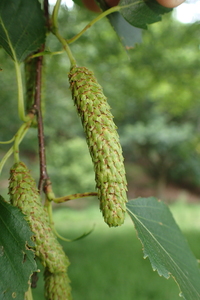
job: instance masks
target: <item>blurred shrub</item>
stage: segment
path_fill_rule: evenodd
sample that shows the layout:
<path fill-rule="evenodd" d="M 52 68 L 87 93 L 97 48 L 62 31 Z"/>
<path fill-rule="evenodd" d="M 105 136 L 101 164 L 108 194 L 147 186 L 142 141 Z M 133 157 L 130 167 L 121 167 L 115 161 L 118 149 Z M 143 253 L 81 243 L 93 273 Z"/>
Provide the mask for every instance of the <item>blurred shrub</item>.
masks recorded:
<path fill-rule="evenodd" d="M 183 184 L 188 184 L 188 186 L 200 186 L 200 160 L 198 152 L 199 139 L 195 127 L 192 123 L 188 122 L 182 124 L 174 122 L 168 122 L 167 118 L 164 115 L 160 115 L 146 122 L 139 121 L 134 124 L 127 124 L 124 128 L 121 140 L 127 160 L 138 162 L 145 167 L 148 172 L 156 178 L 163 176 L 167 179 Z"/>
<path fill-rule="evenodd" d="M 88 192 L 95 191 L 95 184 L 93 167 L 91 159 L 87 145 L 85 139 L 79 137 L 75 137 L 75 138 L 63 141 L 59 141 L 59 143 L 52 142 L 48 145 L 47 152 L 48 172 L 53 184 L 53 189 L 57 196 L 62 196 L 71 194 L 76 193 Z"/>

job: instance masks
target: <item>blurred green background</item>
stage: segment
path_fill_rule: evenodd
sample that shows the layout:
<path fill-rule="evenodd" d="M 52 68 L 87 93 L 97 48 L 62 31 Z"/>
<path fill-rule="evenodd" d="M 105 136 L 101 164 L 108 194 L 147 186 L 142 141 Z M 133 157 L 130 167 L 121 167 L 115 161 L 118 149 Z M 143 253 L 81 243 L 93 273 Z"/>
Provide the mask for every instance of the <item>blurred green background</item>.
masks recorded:
<path fill-rule="evenodd" d="M 200 83 L 199 22 L 187 24 L 180 23 L 169 13 L 163 17 L 163 21 L 149 26 L 148 31 L 143 31 L 143 42 L 127 53 L 119 42 L 117 37 L 107 20 L 102 20 L 85 33 L 71 48 L 79 66 L 85 66 L 93 70 L 107 97 L 118 129 L 124 154 L 128 183 L 128 195 L 130 199 L 140 196 L 156 196 L 169 203 L 175 218 L 186 236 L 196 257 L 200 257 L 199 245 L 200 239 L 199 231 L 200 219 L 199 197 L 200 187 L 200 137 L 199 133 L 200 123 Z M 73 243 L 62 243 L 71 262 L 69 273 L 72 283 L 74 299 L 103 300 L 109 299 L 122 300 L 137 299 L 174 300 L 179 299 L 177 286 L 172 279 L 166 280 L 152 271 L 149 261 L 142 258 L 142 247 L 136 237 L 133 225 L 128 217 L 124 226 L 116 229 L 109 229 L 103 222 L 98 206 L 97 198 L 89 199 L 75 200 L 68 204 L 55 207 L 54 219 L 58 232 L 69 238 L 74 238 L 89 230 L 96 224 L 94 232 L 84 239 Z M 82 126 L 78 117 L 69 91 L 68 74 L 70 65 L 66 54 L 45 57 L 44 117 L 46 149 L 48 170 L 56 196 L 93 191 L 95 187 L 93 168 L 84 136 Z M 0 58 L 2 71 L 0 73 L 0 88 L 1 92 L 0 103 L 0 140 L 10 140 L 21 124 L 17 112 L 17 103 L 16 82 L 13 63 L 1 49 Z M 60 16 L 61 33 L 67 38 L 71 38 L 82 29 L 88 22 L 94 18 L 94 14 L 75 6 L 71 11 L 63 7 Z M 20 147 L 21 158 L 32 171 L 33 176 L 38 180 L 38 156 L 37 133 L 35 128 L 31 128 Z M 10 157 L 3 170 L 0 182 L 1 194 L 7 199 L 7 190 L 9 171 L 14 159 Z M 53 36 L 49 34 L 46 46 L 52 51 L 58 51 L 62 48 Z M 38 287 L 34 292 L 36 300 L 43 300 L 42 281 L 41 271 Z M 0 145 L 0 158 L 4 156 L 10 145 Z"/>

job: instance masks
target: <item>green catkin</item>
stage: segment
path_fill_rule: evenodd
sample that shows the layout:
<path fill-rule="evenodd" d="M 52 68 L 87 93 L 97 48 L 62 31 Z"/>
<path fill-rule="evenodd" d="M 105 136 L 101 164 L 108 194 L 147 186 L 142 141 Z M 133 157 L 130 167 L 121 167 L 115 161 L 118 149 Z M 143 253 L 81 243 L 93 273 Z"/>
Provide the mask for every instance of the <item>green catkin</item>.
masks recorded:
<path fill-rule="evenodd" d="M 59 274 L 65 281 L 63 279 L 62 284 L 62 288 L 68 296 L 68 298 L 59 298 L 67 300 L 71 298 L 70 293 L 71 289 L 69 285 L 70 281 L 66 272 L 69 265 L 69 261 L 51 228 L 47 211 L 42 204 L 39 196 L 35 181 L 31 176 L 29 171 L 23 162 L 16 163 L 10 171 L 9 188 L 10 200 L 12 205 L 19 207 L 24 214 L 34 235 L 33 236 L 35 254 L 40 260 L 42 264 L 48 272 L 48 281 L 45 277 L 46 287 L 48 290 L 48 283 L 51 283 L 51 280 L 49 280 L 49 276 L 55 276 L 55 274 Z M 50 300 L 54 298 L 47 298 L 45 299 Z M 55 289 L 55 283 L 54 286 Z"/>
<path fill-rule="evenodd" d="M 119 140 L 119 138 L 107 100 L 103 93 L 102 87 L 98 83 L 92 72 L 84 67 L 75 67 L 70 70 L 69 79 L 73 99 L 79 115 L 80 115 L 85 133 L 91 157 L 94 165 L 96 185 L 99 201 L 100 199 L 100 208 L 103 214 L 105 222 L 110 226 L 118 226 L 123 224 L 125 216 L 127 196 L 126 197 L 127 186 L 121 146 Z"/>
<path fill-rule="evenodd" d="M 59 273 L 53 274 L 48 271 L 48 269 L 46 269 L 44 274 L 45 280 L 45 295 L 46 299 L 51 300 L 66 300 L 71 299 L 71 296 L 70 289 L 67 288 L 67 290 L 65 287 L 68 280 L 67 273 Z"/>

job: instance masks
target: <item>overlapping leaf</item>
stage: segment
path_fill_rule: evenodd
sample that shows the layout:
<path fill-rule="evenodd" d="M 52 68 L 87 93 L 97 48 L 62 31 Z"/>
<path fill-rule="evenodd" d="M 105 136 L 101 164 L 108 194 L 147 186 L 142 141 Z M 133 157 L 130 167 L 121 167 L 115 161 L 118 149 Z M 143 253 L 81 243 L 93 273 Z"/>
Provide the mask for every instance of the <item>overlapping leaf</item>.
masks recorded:
<path fill-rule="evenodd" d="M 28 0 L 0 0 L 0 44 L 12 58 L 14 60 L 20 62 L 24 60 L 29 54 L 37 50 L 41 45 L 44 41 L 45 37 L 45 21 L 41 7 L 38 0 L 26 1 Z"/>
<path fill-rule="evenodd" d="M 139 237 L 143 245 L 144 257 L 148 257 L 154 270 L 157 270 L 159 274 L 167 278 L 171 275 L 178 284 L 181 291 L 181 296 L 188 300 L 196 300 L 200 299 L 200 272 L 197 261 L 189 247 L 186 240 L 180 230 L 167 206 L 162 202 L 152 197 L 150 198 L 139 198 L 135 200 L 132 200 L 127 203 L 127 209 L 133 221 Z"/>
<path fill-rule="evenodd" d="M 24 215 L 20 212 L 18 208 L 12 206 L 8 203 L 0 196 L 0 264 L 1 268 L 0 277 L 0 300 L 7 300 L 14 299 L 18 300 L 24 299 L 24 295 L 28 288 L 28 282 L 30 279 L 31 274 L 37 270 L 37 267 L 34 258 L 34 252 L 28 249 L 28 245 L 33 245 L 33 242 L 31 240 L 32 233 L 27 223 L 24 218 Z"/>
<path fill-rule="evenodd" d="M 122 8 L 118 12 L 114 12 L 108 15 L 107 16 L 113 28 L 116 32 L 119 38 L 122 43 L 127 49 L 132 48 L 137 44 L 141 42 L 141 28 L 146 30 L 147 25 L 161 20 L 161 15 L 171 11 L 171 9 L 162 6 L 158 4 L 156 0 L 121 0 L 118 5 Z M 97 0 L 98 3 L 103 11 L 105 11 L 109 8 L 105 1 L 106 0 Z M 72 0 L 77 4 L 82 6 L 80 0 Z"/>
<path fill-rule="evenodd" d="M 141 43 L 142 39 L 142 33 L 140 28 L 133 27 L 129 22 L 127 22 L 120 12 L 114 12 L 114 13 L 107 15 L 108 20 L 118 36 L 121 42 L 126 49 L 133 48 L 136 44 Z M 107 4 L 106 4 L 104 0 L 98 0 L 98 2 L 103 11 L 107 10 L 109 8 Z"/>
<path fill-rule="evenodd" d="M 157 22 L 161 20 L 161 15 L 163 14 L 171 11 L 171 9 L 162 6 L 158 4 L 156 0 L 121 0 L 119 4 L 122 8 L 121 8 L 120 12 L 125 19 L 133 26 L 141 28 L 146 29 L 148 24 L 153 24 L 151 23 Z"/>
<path fill-rule="evenodd" d="M 126 49 L 128 49 L 132 48 L 137 44 L 141 43 L 142 39 L 142 33 L 140 28 L 133 27 L 133 26 L 126 21 L 118 11 L 107 16 L 109 20 L 111 25 L 116 32 L 121 42 Z"/>

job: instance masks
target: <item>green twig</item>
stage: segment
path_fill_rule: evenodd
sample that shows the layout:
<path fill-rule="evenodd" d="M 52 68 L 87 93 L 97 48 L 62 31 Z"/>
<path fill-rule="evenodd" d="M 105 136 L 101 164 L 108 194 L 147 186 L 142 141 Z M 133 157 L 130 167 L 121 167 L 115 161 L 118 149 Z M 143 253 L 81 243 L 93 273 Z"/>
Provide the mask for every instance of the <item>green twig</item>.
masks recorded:
<path fill-rule="evenodd" d="M 13 138 L 7 141 L 1 141 L 0 144 L 9 144 L 13 142 L 15 138 L 15 135 Z"/>
<path fill-rule="evenodd" d="M 75 66 L 76 65 L 76 61 L 75 58 L 74 58 L 72 53 L 67 42 L 60 34 L 57 29 L 53 29 L 52 33 L 54 34 L 61 43 L 63 47 L 69 58 L 71 65 L 71 66 Z"/>
<path fill-rule="evenodd" d="M 5 164 L 8 159 L 12 154 L 14 151 L 15 160 L 16 162 L 19 161 L 19 146 L 25 135 L 30 127 L 32 122 L 34 118 L 34 113 L 30 113 L 28 116 L 29 121 L 23 124 L 22 125 L 18 130 L 13 139 L 14 141 L 14 142 L 13 146 L 9 149 L 0 162 L 0 174 Z"/>
<path fill-rule="evenodd" d="M 94 230 L 94 225 L 92 229 L 87 232 L 84 233 L 76 238 L 72 239 L 69 239 L 65 238 L 59 234 L 55 228 L 53 220 L 53 215 L 51 201 L 50 203 L 48 199 L 46 199 L 45 206 L 47 209 L 48 214 L 49 218 L 50 225 L 52 230 L 57 237 L 62 240 L 67 242 L 71 242 L 79 240 L 86 237 L 87 236 Z M 84 193 L 87 194 L 93 194 L 91 193 Z"/>
<path fill-rule="evenodd" d="M 54 200 L 55 199 L 55 195 L 53 191 L 51 182 L 49 178 L 46 178 L 46 179 L 43 186 L 43 190 L 45 194 L 48 201 L 50 202 Z"/>
<path fill-rule="evenodd" d="M 116 6 L 114 7 L 113 7 L 105 11 L 99 15 L 94 19 L 86 25 L 84 29 L 72 38 L 67 40 L 68 45 L 69 44 L 75 42 L 81 35 L 85 33 L 87 29 L 88 29 L 103 18 L 108 15 L 114 12 L 116 12 L 120 10 L 121 8 L 120 6 Z"/>
<path fill-rule="evenodd" d="M 7 152 L 2 159 L 0 163 L 0 175 L 1 173 L 3 168 L 6 162 L 11 155 L 12 155 L 13 151 L 13 145 Z"/>
<path fill-rule="evenodd" d="M 81 35 L 85 33 L 87 29 L 88 29 L 96 23 L 102 19 L 106 16 L 112 13 L 117 12 L 123 9 L 128 8 L 134 5 L 138 4 L 142 2 L 143 1 L 139 0 L 138 2 L 133 3 L 122 6 L 115 6 L 111 8 L 108 9 L 99 15 L 94 19 L 86 25 L 84 29 L 72 38 L 67 40 L 67 43 L 70 44 L 76 41 Z"/>
<path fill-rule="evenodd" d="M 97 196 L 97 193 L 95 192 L 90 192 L 86 193 L 78 193 L 62 197 L 58 198 L 54 198 L 53 201 L 56 203 L 62 203 L 67 201 L 76 199 L 86 197 Z"/>
<path fill-rule="evenodd" d="M 15 162 L 19 162 L 19 145 L 22 139 L 25 135 L 29 128 L 32 122 L 32 120 L 29 120 L 29 121 L 23 124 L 18 131 L 15 136 L 15 138 L 13 146 L 14 158 Z"/>
<path fill-rule="evenodd" d="M 64 51 L 65 50 L 55 51 L 51 51 L 53 52 L 46 50 L 32 55 L 29 57 L 31 59 L 42 56 L 49 55 L 59 55 L 63 53 Z"/>
<path fill-rule="evenodd" d="M 25 294 L 25 300 L 33 300 L 32 291 L 30 285 L 29 288 L 27 292 Z"/>
<path fill-rule="evenodd" d="M 61 43 L 69 58 L 72 66 L 76 65 L 76 61 L 71 51 L 67 42 L 60 34 L 58 28 L 58 12 L 60 7 L 61 1 L 62 0 L 57 0 L 57 1 L 54 7 L 52 17 L 52 25 L 51 30 L 52 32 L 57 38 Z"/>
<path fill-rule="evenodd" d="M 58 28 L 58 14 L 61 3 L 61 0 L 57 0 L 53 10 L 52 17 L 52 26 L 56 28 Z"/>
<path fill-rule="evenodd" d="M 20 65 L 16 60 L 15 62 L 15 66 L 17 82 L 18 92 L 18 111 L 20 119 L 24 122 L 28 121 L 27 120 L 27 116 L 25 116 L 24 101 L 23 87 L 22 76 Z"/>
<path fill-rule="evenodd" d="M 60 239 L 67 242 L 72 242 L 82 239 L 86 237 L 94 231 L 95 224 L 89 231 L 84 233 L 76 238 L 72 239 L 69 239 L 65 238 L 59 234 L 55 228 L 54 226 L 52 229 L 53 231 L 56 236 Z"/>
<path fill-rule="evenodd" d="M 46 198 L 45 204 L 44 205 L 47 210 L 49 218 L 49 221 L 52 228 L 54 225 L 53 219 L 52 206 L 51 202 Z"/>

